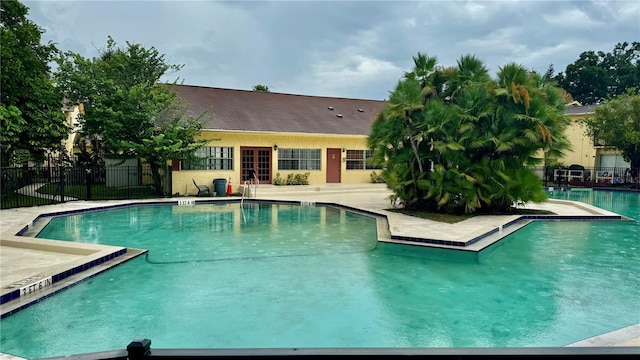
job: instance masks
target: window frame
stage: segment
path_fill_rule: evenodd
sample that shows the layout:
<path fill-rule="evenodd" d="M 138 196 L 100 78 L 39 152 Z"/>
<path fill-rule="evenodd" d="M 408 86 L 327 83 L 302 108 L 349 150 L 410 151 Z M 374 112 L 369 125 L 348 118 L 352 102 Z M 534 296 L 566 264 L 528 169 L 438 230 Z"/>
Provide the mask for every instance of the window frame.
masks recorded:
<path fill-rule="evenodd" d="M 368 164 L 367 159 L 372 158 L 373 156 L 373 150 L 352 149 L 346 151 L 346 171 L 359 170 L 379 170 L 382 168 L 373 166 Z"/>
<path fill-rule="evenodd" d="M 209 146 L 205 146 L 198 149 L 194 155 L 199 161 L 193 164 L 185 162 L 182 165 L 182 170 L 211 171 L 234 171 L 234 147 Z"/>
<path fill-rule="evenodd" d="M 278 148 L 278 163 L 277 167 L 279 171 L 316 171 L 322 169 L 321 153 L 321 149 L 291 148 Z"/>

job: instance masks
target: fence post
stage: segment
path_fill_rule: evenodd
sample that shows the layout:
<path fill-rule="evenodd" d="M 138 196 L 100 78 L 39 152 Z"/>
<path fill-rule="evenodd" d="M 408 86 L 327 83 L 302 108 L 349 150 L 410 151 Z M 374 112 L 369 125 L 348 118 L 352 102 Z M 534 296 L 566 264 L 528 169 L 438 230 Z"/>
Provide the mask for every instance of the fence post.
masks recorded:
<path fill-rule="evenodd" d="M 151 340 L 144 338 L 142 339 L 135 339 L 127 346 L 128 358 L 130 360 L 141 360 L 145 358 L 150 354 L 150 350 Z"/>
<path fill-rule="evenodd" d="M 59 170 L 59 183 L 60 199 L 60 203 L 64 202 L 65 182 L 65 167 L 60 165 Z"/>
<path fill-rule="evenodd" d="M 85 171 L 86 191 L 86 196 L 87 200 L 91 200 L 92 198 L 92 169 L 90 168 L 86 168 Z"/>
<path fill-rule="evenodd" d="M 558 169 L 558 177 L 557 181 L 558 187 L 562 188 L 562 183 L 564 179 L 564 167 L 562 166 L 561 165 Z"/>
<path fill-rule="evenodd" d="M 173 196 L 172 177 L 172 173 L 173 169 L 172 166 L 168 166 L 167 169 L 167 175 L 165 178 L 167 182 L 167 186 L 168 192 L 167 190 L 168 197 L 172 197 Z"/>

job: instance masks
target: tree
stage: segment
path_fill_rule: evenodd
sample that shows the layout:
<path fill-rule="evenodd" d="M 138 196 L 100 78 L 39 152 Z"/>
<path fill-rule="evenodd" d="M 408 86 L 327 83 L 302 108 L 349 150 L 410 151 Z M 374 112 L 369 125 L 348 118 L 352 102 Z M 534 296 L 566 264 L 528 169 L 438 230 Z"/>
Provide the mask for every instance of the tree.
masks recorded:
<path fill-rule="evenodd" d="M 59 66 L 56 77 L 67 98 L 74 102 L 83 104 L 85 112 L 80 121 L 80 137 L 86 141 L 95 142 L 93 148 L 101 148 L 106 155 L 141 158 L 150 164 L 155 187 L 159 195 L 163 195 L 160 170 L 164 168 L 169 160 L 189 158 L 206 142 L 195 140 L 202 127 L 199 119 L 188 116 L 184 105 L 179 103 L 175 93 L 168 84 L 159 83 L 159 79 L 170 71 L 178 71 L 183 66 L 167 64 L 163 56 L 153 47 L 146 49 L 140 45 L 127 42 L 126 48 L 120 48 L 110 36 L 106 47 L 97 58 L 87 59 L 76 53 L 68 52 L 59 59 Z"/>
<path fill-rule="evenodd" d="M 583 52 L 575 62 L 568 65 L 564 73 L 560 73 L 554 77 L 558 84 L 572 95 L 574 99 L 583 104 L 594 104 L 624 93 L 628 88 L 638 86 L 640 82 L 640 42 L 627 43 L 623 42 L 616 45 L 611 53 L 588 51 Z"/>
<path fill-rule="evenodd" d="M 549 156 L 561 152 L 569 146 L 562 132 L 569 122 L 564 115 L 564 100 L 560 91 L 543 77 L 514 64 L 508 64 L 501 68 L 496 80 L 491 79 L 483 62 L 470 55 L 462 56 L 455 67 L 437 67 L 435 59 L 419 54 L 414 59 L 415 68 L 399 81 L 372 127 L 368 140 L 370 148 L 374 150 L 374 161 L 383 168 L 382 175 L 397 198 L 402 200 L 406 208 L 447 212 L 481 212 L 508 211 L 514 201 L 543 201 L 546 197 L 539 179 L 531 168 L 542 161 L 535 156 L 540 151 Z"/>
<path fill-rule="evenodd" d="M 50 75 L 49 62 L 53 60 L 58 51 L 52 42 L 46 45 L 40 44 L 43 30 L 27 18 L 28 8 L 16 0 L 1 0 L 0 5 L 1 24 L 0 31 L 0 59 L 2 92 L 0 98 L 0 154 L 3 165 L 8 165 L 19 150 L 30 153 L 35 160 L 41 160 L 46 150 L 59 149 L 62 141 L 68 136 L 69 130 L 66 124 L 66 119 L 62 111 L 63 101 L 62 93 L 55 87 Z"/>
<path fill-rule="evenodd" d="M 554 65 L 552 64 L 550 64 L 546 71 L 543 75 L 543 79 L 546 81 L 552 81 L 554 77 L 555 73 Z"/>
<path fill-rule="evenodd" d="M 268 86 L 266 85 L 258 84 L 253 87 L 253 91 L 262 92 L 270 92 L 270 90 Z"/>
<path fill-rule="evenodd" d="M 604 142 L 606 146 L 615 148 L 621 151 L 625 160 L 631 162 L 631 168 L 636 169 L 640 168 L 640 92 L 635 88 L 631 88 L 625 93 L 597 107 L 594 114 L 586 119 L 585 122 L 587 128 L 586 135 L 593 139 L 597 139 Z"/>

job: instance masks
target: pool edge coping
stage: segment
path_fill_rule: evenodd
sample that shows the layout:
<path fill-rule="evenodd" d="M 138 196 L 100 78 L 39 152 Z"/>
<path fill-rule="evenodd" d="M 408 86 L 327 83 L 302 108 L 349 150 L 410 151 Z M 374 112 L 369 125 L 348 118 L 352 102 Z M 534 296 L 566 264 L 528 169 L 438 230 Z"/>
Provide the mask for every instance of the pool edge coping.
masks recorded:
<path fill-rule="evenodd" d="M 289 200 L 261 198 L 243 200 L 249 202 L 263 202 L 296 205 L 311 205 L 330 206 L 342 208 L 359 213 L 376 217 L 379 230 L 381 226 L 379 219 L 384 219 L 391 241 L 382 240 L 378 231 L 378 241 L 395 243 L 404 245 L 443 248 L 451 250 L 458 250 L 479 252 L 498 242 L 511 233 L 504 231 L 504 235 L 484 246 L 479 250 L 472 250 L 457 246 L 448 247 L 441 244 L 424 242 L 415 242 L 411 240 L 423 238 L 393 235 L 388 217 L 385 213 L 334 202 L 326 202 L 320 201 L 316 202 Z M 11 302 L 3 303 L 0 318 L 4 318 L 40 301 L 102 273 L 112 268 L 135 258 L 147 252 L 147 250 L 137 249 L 129 249 L 141 252 L 131 257 L 98 269 L 97 267 L 90 271 L 82 270 L 67 278 L 69 282 L 55 289 L 49 290 L 41 296 L 30 299 L 27 304 L 12 304 Z M 32 220 L 26 224 L 20 226 L 14 236 L 20 236 L 35 222 L 43 217 L 62 216 L 77 213 L 100 211 L 131 206 L 144 205 L 179 204 L 179 199 L 156 199 L 141 201 L 122 201 L 116 204 L 102 204 L 98 203 L 88 204 L 86 208 L 72 210 L 49 212 L 41 212 Z M 636 221 L 617 214 L 594 207 L 610 215 L 597 214 L 591 215 L 521 215 L 508 222 L 507 228 L 524 221 L 528 221 L 524 226 L 533 221 Z M 189 200 L 196 204 L 204 204 L 221 202 L 226 203 L 242 202 L 242 198 L 226 197 L 219 198 L 199 199 Z M 500 230 L 494 227 L 474 237 L 476 243 Z M 3 239 L 8 233 L 17 230 L 15 226 L 13 230 L 3 229 L 0 235 Z M 583 340 L 601 338 L 619 330 L 614 331 Z M 7 311 L 7 305 L 14 305 Z M 562 200 L 568 202 L 576 203 L 576 201 Z"/>

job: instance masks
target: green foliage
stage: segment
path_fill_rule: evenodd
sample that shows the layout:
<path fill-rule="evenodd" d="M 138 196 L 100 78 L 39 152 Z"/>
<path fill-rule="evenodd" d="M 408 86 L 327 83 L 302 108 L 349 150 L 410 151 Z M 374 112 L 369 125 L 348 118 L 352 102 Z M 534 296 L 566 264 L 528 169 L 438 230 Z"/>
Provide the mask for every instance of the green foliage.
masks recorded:
<path fill-rule="evenodd" d="M 275 185 L 285 185 L 285 181 L 281 176 L 279 172 L 277 172 L 272 182 Z"/>
<path fill-rule="evenodd" d="M 288 183 L 290 183 L 292 185 L 309 185 L 309 183 L 308 179 L 310 175 L 310 173 L 306 172 L 308 173 L 301 174 L 299 173 L 294 176 L 292 181 Z"/>
<path fill-rule="evenodd" d="M 56 88 L 50 76 L 49 62 L 53 60 L 58 51 L 52 43 L 44 45 L 40 44 L 43 30 L 27 18 L 28 8 L 16 0 L 1 0 L 0 5 L 1 22 L 0 31 L 0 78 L 2 89 L 0 97 L 0 155 L 4 166 L 13 160 L 17 150 L 28 151 L 35 159 L 42 158 L 46 150 L 58 148 L 69 132 L 62 109 L 63 96 Z"/>
<path fill-rule="evenodd" d="M 370 173 L 370 178 L 372 183 L 384 183 L 385 181 L 383 177 L 379 174 L 374 171 Z"/>
<path fill-rule="evenodd" d="M 287 178 L 285 179 L 281 177 L 280 173 L 277 173 L 272 182 L 275 185 L 309 185 L 309 179 L 310 173 L 309 172 L 302 174 L 295 174 L 291 173 L 287 174 Z"/>
<path fill-rule="evenodd" d="M 81 127 L 80 138 L 92 141 L 93 149 L 98 149 L 105 154 L 141 158 L 150 164 L 158 195 L 162 195 L 159 170 L 165 166 L 169 160 L 191 158 L 197 149 L 207 142 L 195 140 L 202 128 L 201 119 L 188 116 L 186 106 L 182 104 L 168 85 L 160 83 L 160 78 L 171 71 L 179 71 L 183 66 L 166 64 L 164 57 L 154 48 L 145 48 L 140 45 L 127 42 L 124 48 L 118 47 L 115 41 L 109 36 L 106 49 L 97 58 L 87 59 L 76 53 L 68 52 L 59 59 L 59 66 L 56 76 L 58 83 L 70 101 L 83 104 L 85 113 L 80 120 Z M 89 161 L 96 162 L 96 158 Z"/>
<path fill-rule="evenodd" d="M 631 87 L 637 87 L 640 82 L 640 42 L 623 42 L 616 45 L 611 53 L 588 51 L 583 52 L 575 62 L 568 65 L 564 73 L 560 73 L 554 78 L 562 88 L 569 92 L 573 98 L 583 104 L 594 104 L 623 93 Z"/>
<path fill-rule="evenodd" d="M 104 184 L 93 184 L 91 188 L 91 199 L 87 199 L 86 184 L 81 185 L 67 185 L 64 187 L 65 197 L 74 197 L 81 200 L 103 200 L 126 199 L 145 199 L 156 198 L 157 194 L 154 188 L 150 186 L 146 186 L 121 188 L 108 187 Z M 37 191 L 42 194 L 59 195 L 59 189 L 56 184 L 47 184 Z"/>
<path fill-rule="evenodd" d="M 546 154 L 561 154 L 569 145 L 562 132 L 569 123 L 564 114 L 564 100 L 559 90 L 542 77 L 514 64 L 507 64 L 501 68 L 495 80 L 491 79 L 486 68 L 480 60 L 470 55 L 461 57 L 456 66 L 447 68 L 439 67 L 429 57 L 420 54 L 414 58 L 415 71 L 407 73 L 390 94 L 387 104 L 374 123 L 367 143 L 374 151 L 374 163 L 382 166 L 381 176 L 405 208 L 453 213 L 467 213 L 505 211 L 516 201 L 543 201 L 547 197 L 532 167 L 540 162 L 535 156 L 540 149 Z"/>
<path fill-rule="evenodd" d="M 621 151 L 625 160 L 630 162 L 632 168 L 640 168 L 640 92 L 635 88 L 631 88 L 624 94 L 620 95 L 615 98 L 596 108 L 595 113 L 584 121 L 587 126 L 587 136 L 603 141 L 608 146 L 613 147 Z"/>
<path fill-rule="evenodd" d="M 23 118 L 20 110 L 14 105 L 5 106 L 5 104 L 0 104 L 0 141 L 3 145 L 3 155 L 16 148 L 15 142 L 19 139 L 20 135 L 26 127 L 27 123 L 26 119 Z M 12 146 L 5 150 L 5 144 Z"/>
<path fill-rule="evenodd" d="M 58 203 L 54 200 L 36 197 L 32 197 L 27 195 L 23 195 L 15 192 L 11 192 L 9 193 L 3 193 L 1 196 L 0 205 L 0 209 L 6 209 L 13 208 L 24 207 L 24 204 L 29 204 L 32 206 L 48 205 Z"/>
<path fill-rule="evenodd" d="M 268 86 L 266 85 L 258 84 L 253 87 L 253 91 L 262 92 L 270 92 L 270 90 Z"/>

